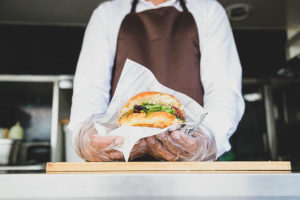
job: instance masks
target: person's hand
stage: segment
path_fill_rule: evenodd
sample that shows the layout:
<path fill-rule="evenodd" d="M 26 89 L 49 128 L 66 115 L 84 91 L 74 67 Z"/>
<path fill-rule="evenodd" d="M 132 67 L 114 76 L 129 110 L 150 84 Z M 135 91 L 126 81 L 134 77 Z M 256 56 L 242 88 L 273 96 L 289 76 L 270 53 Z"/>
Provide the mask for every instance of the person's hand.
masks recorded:
<path fill-rule="evenodd" d="M 75 140 L 75 145 L 77 153 L 80 157 L 87 161 L 95 162 L 106 161 L 123 161 L 124 159 L 123 153 L 119 151 L 113 149 L 116 147 L 123 144 L 124 138 L 120 136 L 100 136 L 97 131 L 92 120 L 83 126 L 80 130 Z M 145 154 L 147 150 L 147 142 L 143 139 L 137 142 L 131 151 L 129 159 L 131 160 L 135 158 L 139 157 Z"/>
<path fill-rule="evenodd" d="M 164 132 L 164 133 L 146 138 L 148 146 L 148 154 L 149 154 L 158 160 L 179 161 L 216 160 L 216 150 L 215 141 L 212 135 L 209 136 L 204 134 L 198 128 L 192 136 L 187 135 L 177 130 L 170 132 Z"/>
<path fill-rule="evenodd" d="M 148 147 L 147 143 L 145 139 L 141 139 L 139 140 L 138 140 L 136 144 L 134 146 L 130 153 L 129 160 L 133 160 L 134 159 L 142 156 L 147 153 Z"/>

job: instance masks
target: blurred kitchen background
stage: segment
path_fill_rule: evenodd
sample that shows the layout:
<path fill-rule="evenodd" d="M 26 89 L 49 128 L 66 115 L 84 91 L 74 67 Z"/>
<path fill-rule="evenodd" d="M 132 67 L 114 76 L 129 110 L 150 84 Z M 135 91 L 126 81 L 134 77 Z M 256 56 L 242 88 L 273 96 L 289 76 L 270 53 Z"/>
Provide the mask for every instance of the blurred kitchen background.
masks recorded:
<path fill-rule="evenodd" d="M 97 0 L 0 0 L 0 138 L 14 138 L 12 139 L 0 139 L 0 171 L 13 170 L 36 170 L 43 169 L 44 163 L 48 161 L 78 161 L 71 146 L 70 135 L 65 128 L 69 118 L 72 93 L 72 80 L 80 51 L 85 29 L 92 12 L 102 1 Z M 291 160 L 295 166 L 299 166 L 300 158 L 300 92 L 299 88 L 300 80 L 300 0 L 219 0 L 226 9 L 231 22 L 243 69 L 243 92 L 246 103 L 246 111 L 237 131 L 231 139 L 232 150 L 221 157 L 221 161 L 236 160 Z"/>

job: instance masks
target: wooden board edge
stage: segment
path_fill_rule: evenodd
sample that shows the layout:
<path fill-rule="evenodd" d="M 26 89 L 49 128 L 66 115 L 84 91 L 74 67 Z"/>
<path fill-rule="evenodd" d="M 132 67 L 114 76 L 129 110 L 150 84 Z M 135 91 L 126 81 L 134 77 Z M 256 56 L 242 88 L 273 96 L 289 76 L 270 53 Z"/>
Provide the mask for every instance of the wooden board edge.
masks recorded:
<path fill-rule="evenodd" d="M 291 171 L 291 163 L 287 161 L 281 161 L 277 162 L 131 162 L 127 163 L 123 162 L 110 162 L 96 163 L 92 162 L 70 163 L 55 163 L 51 162 L 47 163 L 46 167 L 46 171 L 50 172 L 61 171 L 141 171 L 139 170 L 148 171 L 237 171 Z"/>
<path fill-rule="evenodd" d="M 53 172 L 46 172 L 46 174 L 290 174 L 293 172 L 289 171 L 88 171 L 83 171 L 75 172 L 77 171 L 71 172 L 64 172 L 57 171 Z"/>

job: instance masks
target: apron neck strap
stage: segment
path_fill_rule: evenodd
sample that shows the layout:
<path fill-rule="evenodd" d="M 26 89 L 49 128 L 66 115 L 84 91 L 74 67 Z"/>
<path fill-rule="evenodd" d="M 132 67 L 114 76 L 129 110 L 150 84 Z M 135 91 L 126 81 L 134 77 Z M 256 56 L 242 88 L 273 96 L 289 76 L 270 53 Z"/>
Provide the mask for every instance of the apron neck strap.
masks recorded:
<path fill-rule="evenodd" d="M 185 3 L 185 0 L 180 0 L 181 7 L 183 8 L 183 11 L 187 12 L 188 10 Z"/>
<path fill-rule="evenodd" d="M 136 8 L 138 1 L 139 0 L 133 0 L 132 4 L 131 13 L 135 13 L 136 12 Z M 185 0 L 179 0 L 180 2 L 180 4 L 183 9 L 183 11 L 187 12 L 188 11 L 185 3 Z"/>
<path fill-rule="evenodd" d="M 135 13 L 136 12 L 136 8 L 138 1 L 139 0 L 134 0 L 132 3 L 131 13 Z"/>

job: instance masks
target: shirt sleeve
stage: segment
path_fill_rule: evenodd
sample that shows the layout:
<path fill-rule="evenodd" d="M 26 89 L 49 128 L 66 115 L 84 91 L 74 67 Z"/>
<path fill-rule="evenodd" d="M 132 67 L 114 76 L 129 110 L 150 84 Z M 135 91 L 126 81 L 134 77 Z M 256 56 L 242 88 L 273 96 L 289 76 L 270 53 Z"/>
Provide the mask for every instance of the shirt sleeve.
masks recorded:
<path fill-rule="evenodd" d="M 235 131 L 240 120 L 244 112 L 244 101 L 241 93 L 242 71 L 240 62 L 229 21 L 223 7 L 216 1 L 211 1 L 211 4 L 207 10 L 204 24 L 205 30 L 202 42 L 201 55 L 201 78 L 204 90 L 204 108 L 209 112 L 202 124 L 202 130 L 209 129 L 206 131 L 211 131 L 215 137 L 217 150 L 217 158 L 232 147 L 230 146 L 229 139 Z"/>
<path fill-rule="evenodd" d="M 111 49 L 110 41 L 108 35 L 107 21 L 104 9 L 100 5 L 93 13 L 86 29 L 82 47 L 78 62 L 74 79 L 74 83 L 72 103 L 70 123 L 68 127 L 73 132 L 79 128 L 83 122 L 89 118 L 94 114 L 104 114 L 108 107 L 110 98 L 111 78 L 113 62 L 114 56 Z"/>

